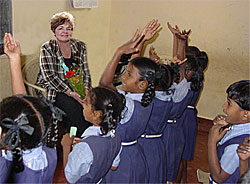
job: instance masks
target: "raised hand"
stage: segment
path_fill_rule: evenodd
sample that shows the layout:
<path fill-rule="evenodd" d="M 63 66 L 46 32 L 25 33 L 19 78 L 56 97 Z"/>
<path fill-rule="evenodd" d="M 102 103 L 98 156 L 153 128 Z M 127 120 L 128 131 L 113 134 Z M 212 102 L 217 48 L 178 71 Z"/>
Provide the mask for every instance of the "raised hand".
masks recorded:
<path fill-rule="evenodd" d="M 132 39 L 123 45 L 119 47 L 117 52 L 119 52 L 121 54 L 132 54 L 138 52 L 138 49 L 136 48 L 139 43 L 144 36 L 145 35 L 140 34 L 138 28 L 135 34 Z"/>
<path fill-rule="evenodd" d="M 175 25 L 175 28 L 171 26 L 169 22 L 167 22 L 168 27 L 170 31 L 171 31 L 173 35 L 181 34 L 181 33 L 177 25 Z"/>
<path fill-rule="evenodd" d="M 21 50 L 20 45 L 21 44 L 17 41 L 14 41 L 12 35 L 9 33 L 5 33 L 4 38 L 4 52 L 10 59 L 13 58 L 20 57 Z"/>
<path fill-rule="evenodd" d="M 246 137 L 243 142 L 244 143 L 242 143 L 238 146 L 237 153 L 239 157 L 241 160 L 245 160 L 249 159 L 250 155 L 250 143 L 247 142 L 250 141 L 250 137 Z"/>
<path fill-rule="evenodd" d="M 152 45 L 149 50 L 149 55 L 150 59 L 151 59 L 157 63 L 161 62 L 160 61 L 160 58 L 155 51 L 155 49 Z"/>
<path fill-rule="evenodd" d="M 191 31 L 191 29 L 187 30 L 189 31 L 184 30 L 180 32 L 175 34 L 177 38 L 185 40 L 187 40 L 189 35 Z"/>
<path fill-rule="evenodd" d="M 142 35 L 144 35 L 144 38 L 142 38 L 146 41 L 150 40 L 157 32 L 160 25 L 161 24 L 157 22 L 159 21 L 154 19 L 148 23 L 144 28 L 142 32 Z"/>
<path fill-rule="evenodd" d="M 187 61 L 187 58 L 184 58 L 184 60 L 177 59 L 179 58 L 176 56 L 174 56 L 171 61 L 174 65 L 175 64 L 181 65 Z"/>

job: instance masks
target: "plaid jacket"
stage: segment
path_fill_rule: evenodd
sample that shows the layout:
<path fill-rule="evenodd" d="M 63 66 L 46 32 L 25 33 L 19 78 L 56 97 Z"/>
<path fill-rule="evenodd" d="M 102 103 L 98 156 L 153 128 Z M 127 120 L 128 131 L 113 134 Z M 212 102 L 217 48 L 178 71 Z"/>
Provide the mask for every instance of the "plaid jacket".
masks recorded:
<path fill-rule="evenodd" d="M 64 76 L 63 68 L 60 65 L 60 60 L 64 61 L 63 57 L 58 44 L 56 40 L 51 40 L 41 45 L 40 56 L 40 71 L 38 74 L 36 85 L 40 86 L 47 89 L 48 95 L 48 99 L 53 102 L 55 100 L 56 92 L 63 92 L 67 91 L 69 87 L 68 82 Z M 91 78 L 87 62 L 87 52 L 85 43 L 71 38 L 70 42 L 71 50 L 73 59 L 78 62 L 79 66 L 82 67 L 84 84 L 86 89 L 89 89 L 91 86 Z"/>

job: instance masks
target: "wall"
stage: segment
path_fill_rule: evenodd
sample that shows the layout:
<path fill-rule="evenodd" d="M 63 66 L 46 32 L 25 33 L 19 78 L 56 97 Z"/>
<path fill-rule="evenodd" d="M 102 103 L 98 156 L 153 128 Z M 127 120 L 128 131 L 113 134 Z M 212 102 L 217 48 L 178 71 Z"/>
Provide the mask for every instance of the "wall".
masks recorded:
<path fill-rule="evenodd" d="M 172 55 L 172 36 L 165 23 L 168 21 L 173 25 L 177 24 L 182 29 L 192 29 L 190 37 L 190 44 L 198 47 L 202 50 L 206 51 L 209 57 L 209 63 L 208 68 L 205 74 L 205 81 L 204 88 L 197 106 L 199 112 L 199 116 L 212 119 L 219 113 L 223 113 L 221 105 L 226 101 L 226 95 L 225 90 L 233 82 L 244 79 L 249 79 L 249 0 L 222 0 L 220 1 L 212 0 L 129 0 L 123 1 L 112 1 L 111 16 L 111 22 L 110 39 L 109 54 L 113 53 L 117 47 L 132 37 L 137 27 L 143 28 L 147 23 L 154 18 L 160 21 L 162 29 L 154 42 L 149 44 L 144 54 L 148 57 L 148 49 L 150 45 L 154 45 L 158 54 L 163 58 Z"/>
<path fill-rule="evenodd" d="M 162 28 L 155 40 L 146 47 L 145 55 L 148 56 L 148 49 L 150 45 L 154 45 L 159 55 L 164 58 L 172 55 L 172 36 L 167 28 L 166 23 L 168 20 L 172 25 L 178 24 L 181 29 L 193 29 L 190 38 L 190 45 L 194 45 L 207 52 L 209 59 L 209 65 L 205 75 L 205 83 L 203 91 L 197 107 L 200 116 L 212 119 L 216 114 L 221 112 L 221 104 L 226 100 L 225 89 L 233 82 L 242 79 L 249 79 L 249 0 L 222 0 L 218 1 L 214 0 L 109 0 L 99 0 L 99 7 L 96 9 L 72 9 L 69 5 L 69 0 L 13 0 L 14 37 L 21 42 L 22 47 L 23 61 L 24 62 L 33 55 L 38 55 L 41 44 L 51 38 L 53 38 L 49 24 L 50 17 L 56 12 L 63 11 L 70 11 L 76 18 L 76 28 L 73 34 L 73 37 L 84 41 L 87 45 L 89 66 L 93 82 L 93 86 L 96 86 L 101 75 L 107 63 L 111 58 L 118 47 L 130 39 L 134 33 L 137 27 L 143 28 L 147 23 L 154 18 L 160 21 Z M 0 86 L 1 88 L 0 99 L 11 94 L 11 90 L 9 86 L 10 82 L 8 70 L 8 62 L 0 58 L 1 79 Z"/>

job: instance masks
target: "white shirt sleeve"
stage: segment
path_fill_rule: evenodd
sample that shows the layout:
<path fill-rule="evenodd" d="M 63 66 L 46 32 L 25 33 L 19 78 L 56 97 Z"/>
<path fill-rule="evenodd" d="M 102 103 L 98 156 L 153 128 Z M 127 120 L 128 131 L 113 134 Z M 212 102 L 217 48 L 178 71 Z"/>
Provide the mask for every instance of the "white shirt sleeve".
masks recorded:
<path fill-rule="evenodd" d="M 187 81 L 185 78 L 179 83 L 180 84 L 174 85 L 174 93 L 172 97 L 173 101 L 173 102 L 177 103 L 182 101 L 185 97 L 187 95 L 189 88 L 190 90 L 190 84 L 192 83 L 188 82 Z"/>
<path fill-rule="evenodd" d="M 226 147 L 222 156 L 220 160 L 221 167 L 226 173 L 230 174 L 230 175 L 234 173 L 234 172 L 237 168 L 238 166 L 239 168 L 239 158 L 237 154 L 237 149 L 239 144 L 234 144 L 230 145 Z"/>
<path fill-rule="evenodd" d="M 120 156 L 122 149 L 122 145 L 121 148 L 119 152 L 114 160 L 112 164 L 113 167 L 118 167 L 120 160 Z"/>
<path fill-rule="evenodd" d="M 72 151 L 69 155 L 68 157 L 68 161 L 65 168 L 64 173 L 65 171 L 65 176 L 68 182 L 73 183 L 77 182 L 81 177 L 82 176 L 88 173 L 91 165 L 92 165 L 93 161 L 93 154 L 89 146 L 86 142 L 81 142 L 76 145 L 75 146 Z"/>
<path fill-rule="evenodd" d="M 130 99 L 132 98 L 127 98 L 126 96 L 126 104 L 124 109 L 122 113 L 122 118 L 120 122 L 122 124 L 123 124 L 129 121 L 132 116 L 134 109 L 134 100 Z"/>

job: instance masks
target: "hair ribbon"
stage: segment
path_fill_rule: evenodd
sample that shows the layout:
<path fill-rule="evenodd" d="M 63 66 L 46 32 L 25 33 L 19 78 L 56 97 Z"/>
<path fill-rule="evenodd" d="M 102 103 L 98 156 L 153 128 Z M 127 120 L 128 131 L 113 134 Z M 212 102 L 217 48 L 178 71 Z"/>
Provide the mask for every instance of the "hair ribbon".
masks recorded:
<path fill-rule="evenodd" d="M 3 145 L 6 149 L 6 145 L 8 145 L 10 149 L 13 149 L 17 147 L 20 139 L 19 133 L 20 135 L 20 130 L 21 130 L 27 134 L 32 135 L 34 131 L 34 128 L 29 125 L 29 121 L 26 115 L 22 113 L 19 117 L 14 120 L 13 120 L 10 118 L 4 118 L 1 123 L 2 126 L 7 128 L 9 129 L 6 134 L 3 138 Z M 14 139 L 16 141 L 13 143 Z"/>

